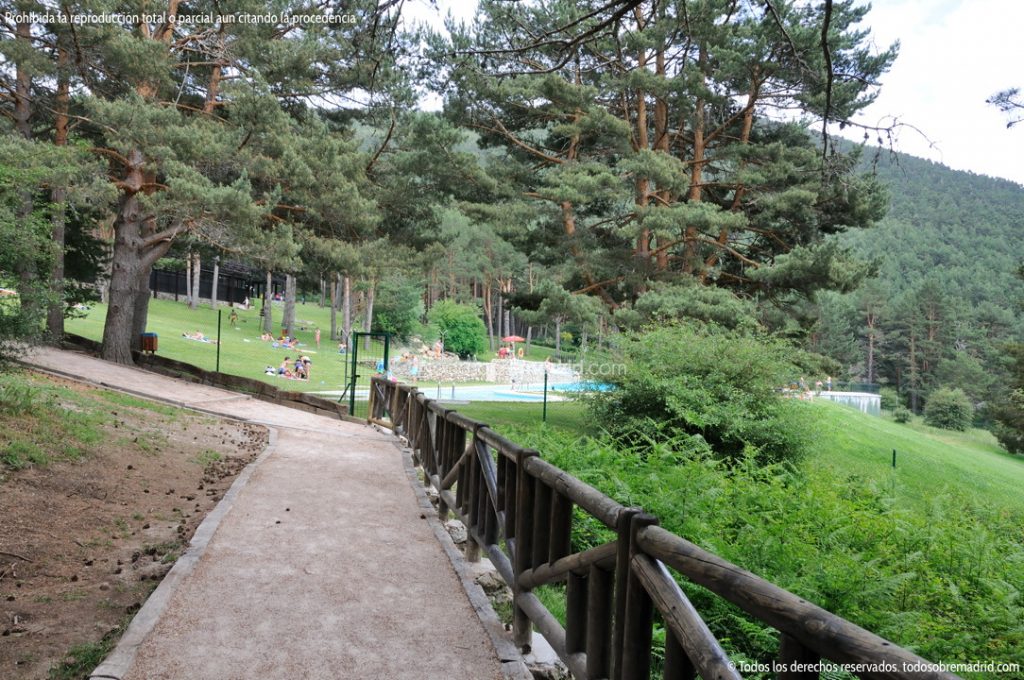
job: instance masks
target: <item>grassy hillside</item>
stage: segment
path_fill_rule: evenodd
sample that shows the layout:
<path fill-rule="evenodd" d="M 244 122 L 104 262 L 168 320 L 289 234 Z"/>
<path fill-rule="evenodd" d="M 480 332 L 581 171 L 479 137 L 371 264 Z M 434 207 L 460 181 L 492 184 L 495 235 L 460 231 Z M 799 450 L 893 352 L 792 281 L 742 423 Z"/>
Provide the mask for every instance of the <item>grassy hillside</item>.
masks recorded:
<path fill-rule="evenodd" d="M 804 468 L 842 478 L 854 475 L 884 486 L 897 501 L 922 506 L 928 504 L 936 495 L 949 493 L 966 494 L 979 502 L 996 505 L 1024 514 L 1024 457 L 1007 454 L 988 431 L 975 429 L 962 433 L 930 427 L 917 420 L 904 426 L 889 419 L 868 416 L 852 409 L 826 403 L 816 403 L 808 406 L 819 411 L 822 430 L 821 442 L 814 455 L 804 463 Z M 897 450 L 897 466 L 892 468 L 892 449 Z"/>
<path fill-rule="evenodd" d="M 1024 516 L 1024 457 L 1007 454 L 987 430 L 973 429 L 964 433 L 928 427 L 919 418 L 908 424 L 899 424 L 888 418 L 870 416 L 853 409 L 826 402 L 816 402 L 805 405 L 818 413 L 818 443 L 811 456 L 799 465 L 805 473 L 841 480 L 854 476 L 890 494 L 895 502 L 923 508 L 937 495 L 952 493 L 967 495 L 979 503 L 992 504 Z M 473 403 L 456 406 L 457 410 L 500 431 L 521 433 L 541 429 L 541 405 L 533 403 Z M 585 407 L 576 401 L 548 404 L 548 428 L 577 436 L 598 433 Z M 897 467 L 892 467 L 892 449 L 897 449 Z"/>

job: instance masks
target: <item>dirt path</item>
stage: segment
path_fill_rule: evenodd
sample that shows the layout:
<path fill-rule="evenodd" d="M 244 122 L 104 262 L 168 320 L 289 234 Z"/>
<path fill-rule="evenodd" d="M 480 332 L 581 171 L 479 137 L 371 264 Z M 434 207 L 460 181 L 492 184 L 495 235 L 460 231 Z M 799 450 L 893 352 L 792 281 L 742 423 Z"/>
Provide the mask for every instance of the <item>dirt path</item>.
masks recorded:
<path fill-rule="evenodd" d="M 272 427 L 271 447 L 248 472 L 248 481 L 234 487 L 208 521 L 220 521 L 211 538 L 207 525 L 201 526 L 192 545 L 141 611 L 118 647 L 93 676 L 132 679 L 181 678 L 501 678 L 497 656 L 445 554 L 426 521 L 410 487 L 394 440 L 365 426 L 334 421 L 230 393 L 106 363 L 84 355 L 43 348 L 31 360 L 40 367 Z"/>

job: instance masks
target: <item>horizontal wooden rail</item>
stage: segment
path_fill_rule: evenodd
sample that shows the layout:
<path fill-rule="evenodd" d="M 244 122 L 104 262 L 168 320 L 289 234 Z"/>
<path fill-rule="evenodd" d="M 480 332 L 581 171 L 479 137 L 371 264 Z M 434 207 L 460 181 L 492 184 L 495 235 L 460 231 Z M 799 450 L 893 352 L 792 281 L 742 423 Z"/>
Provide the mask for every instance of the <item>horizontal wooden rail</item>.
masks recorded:
<path fill-rule="evenodd" d="M 573 554 L 560 559 L 553 563 L 542 565 L 535 569 L 531 568 L 520 575 L 518 580 L 519 586 L 526 590 L 531 590 L 535 588 L 555 581 L 571 572 L 579 573 L 584 576 L 592 566 L 609 569 L 613 566 L 617 550 L 617 544 L 612 542 L 578 553 Z"/>
<path fill-rule="evenodd" d="M 939 672 L 907 672 L 902 669 L 927 667 L 929 663 L 920 657 L 757 576 L 657 526 L 640 529 L 637 536 L 639 546 L 644 552 L 730 602 L 757 619 L 792 637 L 824 658 L 840 663 L 866 666 L 883 662 L 892 665 L 895 670 L 887 672 L 862 673 L 863 678 L 916 678 L 930 680 L 948 680 L 957 676 Z"/>
<path fill-rule="evenodd" d="M 566 497 L 610 528 L 615 528 L 623 506 L 566 472 L 537 457 L 533 457 L 525 464 L 528 473 L 540 479 L 547 485 Z"/>
<path fill-rule="evenodd" d="M 659 613 L 666 626 L 663 677 L 667 680 L 719 679 L 738 680 L 741 676 L 668 569 L 716 594 L 780 633 L 779 680 L 818 678 L 814 663 L 824 659 L 858 668 L 860 677 L 908 680 L 954 680 L 954 674 L 920 670 L 931 666 L 925 660 L 718 557 L 657 526 L 657 519 L 636 508 L 626 507 L 483 424 L 447 408 L 411 387 L 374 377 L 369 420 L 406 437 L 414 459 L 423 469 L 423 481 L 438 491 L 438 515 L 446 520 L 452 512 L 467 526 L 466 558 L 473 561 L 485 553 L 513 592 L 513 639 L 523 648 L 530 646 L 533 626 L 542 633 L 577 679 L 650 680 L 653 619 Z M 579 510 L 614 532 L 615 540 L 590 549 L 573 549 L 573 513 Z M 564 583 L 565 628 L 532 591 L 552 583 Z"/>

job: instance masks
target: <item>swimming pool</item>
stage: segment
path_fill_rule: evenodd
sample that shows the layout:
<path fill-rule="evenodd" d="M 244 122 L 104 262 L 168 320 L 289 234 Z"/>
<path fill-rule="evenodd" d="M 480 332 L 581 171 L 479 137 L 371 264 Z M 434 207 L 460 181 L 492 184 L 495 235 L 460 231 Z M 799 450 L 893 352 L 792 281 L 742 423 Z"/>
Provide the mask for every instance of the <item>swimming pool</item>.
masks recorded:
<path fill-rule="evenodd" d="M 511 385 L 475 385 L 471 386 L 430 384 L 425 382 L 417 385 L 419 391 L 429 398 L 444 402 L 540 402 L 544 400 L 543 383 L 517 384 L 514 390 Z M 563 401 L 583 392 L 604 391 L 611 389 L 610 385 L 598 383 L 578 382 L 566 382 L 548 385 L 547 401 Z M 368 395 L 368 390 L 361 388 L 356 391 L 356 399 L 365 399 Z M 324 392 L 323 396 L 341 396 L 340 392 Z"/>

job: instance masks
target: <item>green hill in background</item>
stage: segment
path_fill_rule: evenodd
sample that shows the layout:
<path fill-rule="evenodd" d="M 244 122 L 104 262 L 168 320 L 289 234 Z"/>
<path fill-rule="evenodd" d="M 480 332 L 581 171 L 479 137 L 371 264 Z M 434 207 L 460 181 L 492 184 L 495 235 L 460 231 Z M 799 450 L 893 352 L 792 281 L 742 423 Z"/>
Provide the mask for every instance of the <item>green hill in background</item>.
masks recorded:
<path fill-rule="evenodd" d="M 853 378 L 895 386 L 908 406 L 918 411 L 934 389 L 945 386 L 963 388 L 981 409 L 1003 390 L 1008 363 L 1006 345 L 1024 339 L 1024 318 L 1020 313 L 1024 289 L 1019 273 L 1024 255 L 1024 187 L 1008 181 L 950 169 L 943 165 L 911 156 L 865 149 L 863 163 L 874 170 L 891 193 L 890 213 L 874 229 L 849 231 L 841 239 L 856 255 L 877 264 L 877 276 L 849 295 L 824 294 L 819 297 L 819 321 L 811 340 L 811 348 L 837 359 Z"/>

